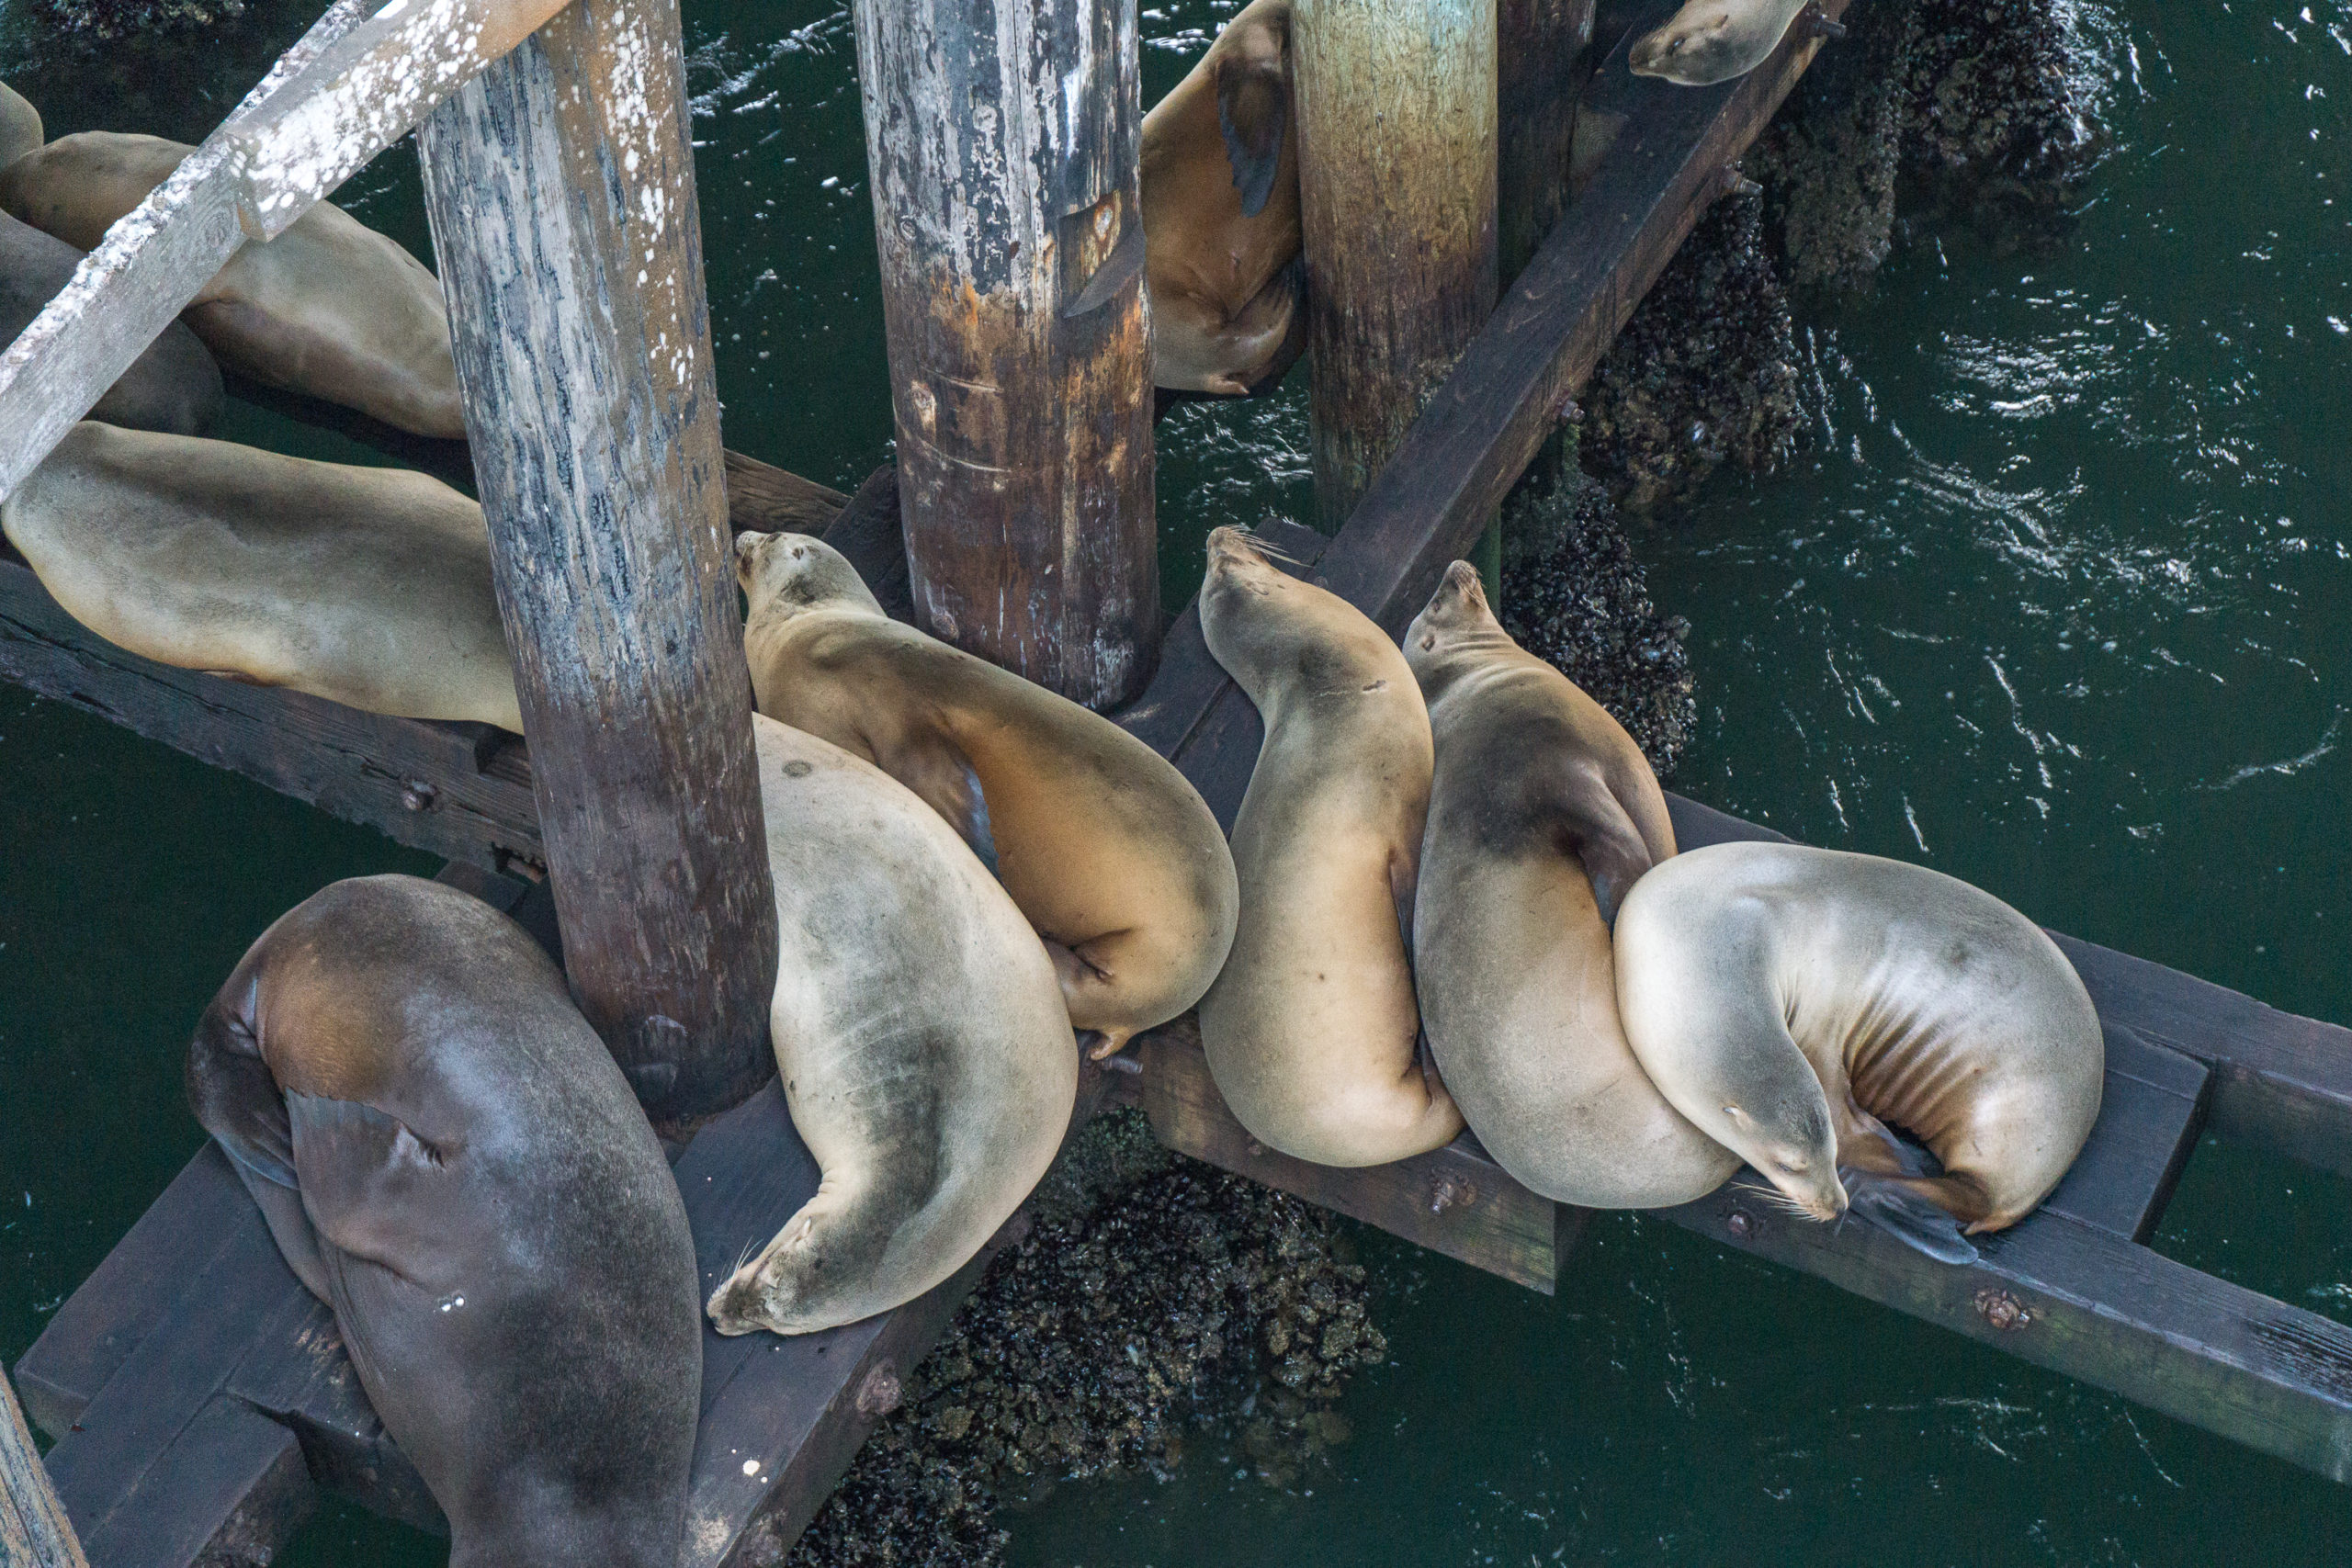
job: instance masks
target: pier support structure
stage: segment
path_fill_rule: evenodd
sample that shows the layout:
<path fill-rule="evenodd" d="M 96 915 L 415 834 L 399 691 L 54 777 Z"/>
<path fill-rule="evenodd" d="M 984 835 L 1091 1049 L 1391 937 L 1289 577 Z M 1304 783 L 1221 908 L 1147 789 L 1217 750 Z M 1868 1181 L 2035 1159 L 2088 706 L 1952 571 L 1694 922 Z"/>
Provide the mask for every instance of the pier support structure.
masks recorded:
<path fill-rule="evenodd" d="M 1499 278 L 1506 287 L 1525 266 L 1566 207 L 1573 129 L 1578 98 L 1591 70 L 1595 0 L 1497 0 L 1498 135 L 1498 242 Z"/>
<path fill-rule="evenodd" d="M 1497 295 L 1497 0 L 1297 0 L 1293 43 L 1309 321 L 1311 444 L 1318 527 L 1335 533 L 1493 309 Z"/>
<path fill-rule="evenodd" d="M 894 401 L 899 491 L 918 622 L 933 634 L 1088 705 L 1108 708 L 1135 695 L 1152 673 L 1159 635 L 1151 431 L 1150 346 L 1138 202 L 1139 68 L 1135 0 L 857 0 L 855 18 Z"/>
<path fill-rule="evenodd" d="M 752 700 L 733 577 L 676 0 L 579 0 L 437 109 L 420 132 L 430 218 L 448 301 L 472 453 L 531 754 L 537 810 L 573 992 L 659 1125 L 687 1124 L 744 1100 L 774 1071 L 765 1022 L 777 964 L 777 933 L 751 734 Z"/>

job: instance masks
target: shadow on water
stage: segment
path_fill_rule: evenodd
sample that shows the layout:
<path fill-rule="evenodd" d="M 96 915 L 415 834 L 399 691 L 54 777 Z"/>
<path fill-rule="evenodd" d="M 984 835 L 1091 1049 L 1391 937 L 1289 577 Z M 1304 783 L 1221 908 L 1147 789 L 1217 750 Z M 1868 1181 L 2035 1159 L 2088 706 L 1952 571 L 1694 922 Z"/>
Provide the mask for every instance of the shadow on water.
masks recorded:
<path fill-rule="evenodd" d="M 1690 618 L 1703 718 L 1678 787 L 1815 842 L 1919 859 L 1986 886 L 2050 923 L 2319 1016 L 2352 1021 L 2352 849 L 2342 828 L 2352 756 L 2352 446 L 2341 435 L 2352 373 L 2352 9 L 2342 0 L 2081 9 L 2086 70 L 2102 81 L 2112 142 L 2063 248 L 2003 254 L 1949 232 L 1899 250 L 1870 296 L 1820 308 L 1800 328 L 1816 440 L 1791 474 L 1723 481 L 1638 538 L 1661 607 Z M 1600 1219 L 1550 1302 L 1364 1232 L 1392 1361 L 1360 1379 L 1342 1405 L 1355 1438 L 1285 1492 L 1204 1439 L 1171 1481 L 1069 1486 L 1009 1522 L 1021 1564 L 1479 1563 L 2335 1563 L 2352 1537 L 2352 1493 L 1653 1221 Z M 178 1088 L 186 1030 L 237 955 L 270 919 L 336 875 L 430 867 L 424 858 L 88 718 L 5 691 L 0 710 L 0 1356 L 12 1360 L 198 1143 Z M 889 451 L 888 400 L 849 19 L 831 4 L 686 5 L 716 348 L 730 445 L 846 489 Z M 2192 1164 L 2160 1240 L 2174 1257 L 2352 1322 L 2352 1214 L 2344 1183 L 2210 1140 Z M 0 69 L 64 131 L 95 127 L 200 136 L 316 7 L 267 0 L 198 46 L 119 46 L 83 61 L 29 31 L 20 3 L 0 31 Z M 1296 383 L 1272 402 L 1180 408 L 1159 434 L 1164 578 L 1180 603 L 1208 525 L 1306 510 L 1305 401 Z M 281 1563 L 382 1565 L 437 1562 L 435 1543 L 331 1506 Z M 1172 85 L 1235 5 L 1193 0 L 1145 9 L 1147 99 Z M 340 199 L 424 255 L 413 152 L 400 148 L 360 175 Z M 377 460 L 342 439 L 247 409 L 223 434 L 312 457 Z"/>

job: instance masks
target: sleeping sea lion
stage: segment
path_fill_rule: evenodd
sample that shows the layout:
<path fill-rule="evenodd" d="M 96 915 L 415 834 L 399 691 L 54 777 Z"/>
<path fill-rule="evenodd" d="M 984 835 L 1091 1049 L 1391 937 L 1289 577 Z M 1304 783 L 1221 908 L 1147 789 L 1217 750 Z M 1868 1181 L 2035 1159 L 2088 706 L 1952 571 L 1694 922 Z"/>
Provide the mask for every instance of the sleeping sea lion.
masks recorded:
<path fill-rule="evenodd" d="M 791 1116 L 823 1173 L 820 1190 L 761 1252 L 712 1294 L 708 1310 L 719 1333 L 808 1333 L 865 1318 L 911 1301 L 960 1269 L 1023 1202 L 1053 1159 L 1071 1118 L 1080 1061 L 1052 963 L 1016 907 L 945 821 L 896 780 L 839 747 L 758 716 L 753 729 L 783 953 L 770 1022 Z"/>
<path fill-rule="evenodd" d="M 937 809 L 995 872 L 1052 953 L 1073 1026 L 1101 1033 L 1097 1057 L 1193 1006 L 1214 980 L 1231 943 L 1238 898 L 1233 861 L 1215 818 L 1188 782 L 1164 760 L 1105 717 L 887 616 L 849 563 L 832 547 L 806 535 L 744 533 L 736 539 L 738 573 L 750 604 L 744 636 L 758 710 L 872 761 Z"/>
<path fill-rule="evenodd" d="M 463 438 L 466 434 L 443 295 L 434 275 L 399 244 L 321 201 L 273 242 L 246 243 L 198 295 L 181 317 L 225 366 L 260 382 L 352 408 L 403 431 L 433 437 Z M 184 144 L 142 135 L 89 131 L 60 139 L 0 172 L 0 209 L 81 249 L 94 250 L 110 225 L 132 209 L 193 151 Z"/>
<path fill-rule="evenodd" d="M 27 100 L 4 83 L 0 83 L 0 169 L 4 169 L 20 158 L 41 147 L 45 140 L 43 123 L 38 110 Z"/>
<path fill-rule="evenodd" d="M 189 1101 L 260 1205 L 288 1266 L 332 1309 L 371 1405 L 448 1517 L 453 1568 L 590 1563 L 673 1568 L 680 1548 L 697 1420 L 702 1349 L 693 1238 L 662 1148 L 611 1055 L 571 1002 L 562 976 L 518 925 L 469 895 L 417 878 L 388 874 L 333 884 L 274 923 L 253 946 L 199 1021 L 186 1066 Z"/>
<path fill-rule="evenodd" d="M 1209 650 L 1258 705 L 1266 734 L 1231 835 L 1241 899 L 1231 955 L 1199 1006 L 1201 1037 L 1212 1075 L 1229 1107 L 1255 1139 L 1294 1156 L 1329 1166 L 1373 1166 L 1426 1152 L 1450 1142 L 1463 1123 L 1451 1098 L 1422 1060 L 1408 942 L 1432 767 L 1430 720 L 1410 670 L 1391 638 L 1345 599 L 1276 570 L 1245 532 L 1221 526 L 1208 536 L 1209 569 L 1197 604 Z"/>
<path fill-rule="evenodd" d="M 1741 842 L 1709 846 L 1661 865 L 1634 887 L 1617 926 L 1619 1000 L 1628 1039 L 1659 1091 L 1702 1131 L 1740 1156 L 1802 1212 L 1825 1222 L 1853 1207 L 1932 1255 L 1962 1261 L 1975 1254 L 1955 1233 L 1955 1220 L 1972 1235 L 2010 1226 L 2055 1188 L 2086 1139 L 2102 1100 L 2104 1050 L 2099 1021 L 2080 980 L 2052 941 L 2023 916 L 1986 893 L 1922 866 L 1792 844 Z M 1931 1175 L 1887 1129 L 1915 1135 L 1943 1168 Z"/>
<path fill-rule="evenodd" d="M 201 434 L 218 417 L 224 396 L 220 370 L 209 353 L 185 324 L 173 321 L 88 412 L 88 418 L 120 426 L 186 435 Z M 72 278 L 83 254 L 43 231 L 0 212 L 0 351 L 15 340 Z"/>
<path fill-rule="evenodd" d="M 1305 348 L 1300 202 L 1288 57 L 1292 0 L 1255 0 L 1228 23 L 1193 70 L 1142 118 L 1140 152 L 1140 198 L 1154 337 L 1154 381 L 1162 388 L 1237 395 L 1276 382 Z"/>
<path fill-rule="evenodd" d="M 1808 37 L 1844 37 L 1845 28 L 1813 7 L 1811 0 L 1689 0 L 1665 24 L 1633 43 L 1628 53 L 1628 68 L 1633 74 L 1667 80 L 1679 85 L 1702 87 L 1735 79 L 1755 69 L 1771 55 L 1802 15 Z"/>
<path fill-rule="evenodd" d="M 1663 795 L 1638 748 L 1607 713 L 1551 666 L 1520 650 L 1491 615 L 1475 568 L 1456 561 L 1408 634 L 1405 654 L 1428 702 L 1436 761 L 1415 908 L 1415 974 L 1424 1025 L 1444 1081 L 1482 1145 L 1521 1184 L 1557 1201 L 1600 1208 L 1650 1208 L 1689 1201 L 1714 1190 L 1738 1162 L 1674 1110 L 1645 1076 L 1619 1025 L 1610 924 L 1629 886 L 1676 849 Z"/>
<path fill-rule="evenodd" d="M 84 421 L 0 507 L 0 527 L 67 614 L 110 642 L 159 662 L 309 693 L 368 711 L 399 716 L 476 720 L 520 732 L 519 706 L 492 583 L 487 533 L 479 505 L 435 479 L 401 469 L 340 466 L 289 457 L 225 442 L 122 430 Z"/>

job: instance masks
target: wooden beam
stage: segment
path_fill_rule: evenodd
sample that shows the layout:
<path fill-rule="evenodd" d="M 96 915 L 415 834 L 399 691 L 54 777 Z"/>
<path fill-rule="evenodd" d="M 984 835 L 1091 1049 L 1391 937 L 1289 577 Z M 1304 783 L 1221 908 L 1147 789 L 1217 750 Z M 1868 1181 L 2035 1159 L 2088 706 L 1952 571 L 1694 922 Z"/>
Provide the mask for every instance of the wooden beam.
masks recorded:
<path fill-rule="evenodd" d="M 0 1376 L 0 1561 L 14 1568 L 88 1568 L 78 1540 L 34 1444 L 15 1394 L 5 1376 Z"/>
<path fill-rule="evenodd" d="M 1496 304 L 1497 0 L 1296 0 L 1292 41 L 1311 377 L 1309 408 L 1317 516 L 1327 533 L 1345 521 Z"/>
<path fill-rule="evenodd" d="M 575 996 L 660 1126 L 684 1124 L 738 1104 L 775 1073 L 765 1025 L 777 960 L 776 925 L 752 751 L 750 690 L 729 541 L 676 0 L 580 0 L 443 105 L 420 134 L 428 202 L 503 621 L 531 750 L 535 798 Z"/>
<path fill-rule="evenodd" d="M 1149 351 L 1137 183 L 1139 98 L 1136 0 L 860 0 L 854 8 L 893 391 L 899 483 L 918 624 L 929 632 L 1077 701 L 1100 709 L 1129 700 L 1149 678 L 1159 641 Z"/>

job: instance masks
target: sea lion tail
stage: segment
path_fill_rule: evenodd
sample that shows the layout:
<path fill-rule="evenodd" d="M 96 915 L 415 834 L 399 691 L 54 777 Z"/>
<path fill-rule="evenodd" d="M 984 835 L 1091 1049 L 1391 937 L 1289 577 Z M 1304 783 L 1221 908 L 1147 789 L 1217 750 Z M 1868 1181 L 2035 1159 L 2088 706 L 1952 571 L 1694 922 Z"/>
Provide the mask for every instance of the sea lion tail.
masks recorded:
<path fill-rule="evenodd" d="M 1838 1175 L 1849 1194 L 1850 1213 L 1881 1228 L 1928 1257 L 1951 1265 L 1978 1262 L 1981 1254 L 1962 1233 L 1959 1221 L 1936 1198 L 1944 1179 L 1890 1177 L 1841 1165 Z"/>

